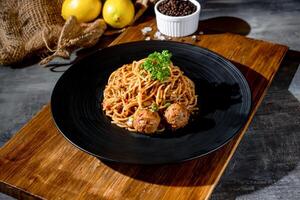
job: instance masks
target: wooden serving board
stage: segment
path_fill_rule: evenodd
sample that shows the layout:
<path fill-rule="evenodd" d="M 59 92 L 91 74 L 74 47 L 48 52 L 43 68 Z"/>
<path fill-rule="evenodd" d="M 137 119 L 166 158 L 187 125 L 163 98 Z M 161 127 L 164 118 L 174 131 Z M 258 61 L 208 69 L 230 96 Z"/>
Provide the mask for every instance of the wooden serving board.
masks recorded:
<path fill-rule="evenodd" d="M 190 38 L 179 39 L 180 41 L 192 43 L 209 49 L 222 55 L 233 62 L 242 72 L 248 81 L 251 89 L 253 106 L 250 119 L 240 133 L 230 142 L 216 151 L 201 158 L 179 164 L 148 166 L 120 164 L 102 161 L 81 151 L 68 142 L 57 130 L 51 116 L 52 115 L 48 104 L 7 143 L 0 149 L 0 191 L 18 198 L 72 199 L 184 199 L 208 199 L 236 149 L 263 98 L 264 94 L 271 83 L 288 48 L 284 46 L 251 39 L 242 36 L 229 34 L 198 35 L 199 41 L 195 42 Z M 155 27 L 155 21 L 148 21 L 137 26 L 130 28 L 115 40 L 111 45 L 144 39 L 140 29 L 147 26 Z"/>

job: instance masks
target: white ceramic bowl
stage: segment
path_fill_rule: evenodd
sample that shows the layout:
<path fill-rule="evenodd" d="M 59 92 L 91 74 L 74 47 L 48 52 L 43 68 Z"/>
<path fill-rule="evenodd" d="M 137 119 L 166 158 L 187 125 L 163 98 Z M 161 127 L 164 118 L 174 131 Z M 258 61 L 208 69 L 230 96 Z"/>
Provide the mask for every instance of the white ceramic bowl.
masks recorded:
<path fill-rule="evenodd" d="M 197 29 L 198 28 L 199 18 L 201 7 L 198 1 L 194 0 L 188 0 L 193 3 L 196 7 L 197 8 L 195 12 L 189 15 L 185 16 L 168 16 L 161 13 L 158 9 L 158 5 L 165 0 L 161 0 L 156 3 L 154 10 L 155 9 L 156 18 L 157 26 L 158 29 L 162 34 L 173 37 L 181 37 L 193 34 Z"/>

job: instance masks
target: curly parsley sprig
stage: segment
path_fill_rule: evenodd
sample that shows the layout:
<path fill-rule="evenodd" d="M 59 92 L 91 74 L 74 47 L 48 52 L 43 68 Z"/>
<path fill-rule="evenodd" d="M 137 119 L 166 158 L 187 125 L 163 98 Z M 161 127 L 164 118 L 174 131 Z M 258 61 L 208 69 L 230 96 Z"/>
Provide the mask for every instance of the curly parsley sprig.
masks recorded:
<path fill-rule="evenodd" d="M 161 53 L 157 52 L 155 52 L 151 54 L 147 57 L 145 61 L 142 65 L 143 69 L 147 70 L 151 75 L 152 77 L 152 79 L 162 81 L 166 80 L 171 74 L 169 66 L 171 62 L 170 57 L 171 59 L 172 54 L 167 50 L 163 50 Z"/>

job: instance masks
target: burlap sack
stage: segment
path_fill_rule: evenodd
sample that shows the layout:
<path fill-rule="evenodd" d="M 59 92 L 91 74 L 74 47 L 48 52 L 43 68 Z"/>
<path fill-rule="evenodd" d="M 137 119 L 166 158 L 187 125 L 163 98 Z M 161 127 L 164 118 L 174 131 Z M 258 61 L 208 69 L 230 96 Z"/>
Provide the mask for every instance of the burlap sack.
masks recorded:
<path fill-rule="evenodd" d="M 43 34 L 49 46 L 54 46 L 60 34 L 64 21 L 62 17 L 60 17 L 61 7 L 63 0 L 0 0 L 0 63 L 5 65 L 17 63 L 24 59 L 26 56 L 46 47 L 43 40 Z"/>
<path fill-rule="evenodd" d="M 78 47 L 85 47 L 94 45 L 105 31 L 107 27 L 103 19 L 98 19 L 93 22 L 86 24 L 79 24 L 75 18 L 71 17 L 65 22 L 61 15 L 61 9 L 63 0 L 0 0 L 0 64 L 5 65 L 9 65 L 21 62 L 24 58 L 33 54 L 44 55 L 46 52 L 48 56 L 41 61 L 41 64 L 46 64 L 55 57 L 69 58 L 71 52 Z M 135 0 L 136 8 L 137 8 L 134 22 L 144 13 L 147 8 L 149 3 L 155 2 L 155 0 Z M 117 30 L 115 31 L 109 31 L 108 34 L 120 33 L 121 31 Z"/>

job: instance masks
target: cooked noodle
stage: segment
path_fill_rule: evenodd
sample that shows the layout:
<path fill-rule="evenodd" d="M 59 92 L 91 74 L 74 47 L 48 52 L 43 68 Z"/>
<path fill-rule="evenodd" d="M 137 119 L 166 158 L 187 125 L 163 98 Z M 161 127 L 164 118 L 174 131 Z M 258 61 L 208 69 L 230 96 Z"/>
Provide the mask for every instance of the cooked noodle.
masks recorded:
<path fill-rule="evenodd" d="M 104 91 L 103 109 L 108 116 L 112 118 L 112 122 L 121 127 L 126 128 L 131 131 L 137 131 L 132 125 L 132 118 L 137 109 L 149 108 L 154 104 L 157 106 L 158 112 L 165 110 L 170 103 L 179 103 L 187 108 L 190 113 L 196 110 L 197 100 L 194 83 L 187 77 L 183 73 L 179 68 L 171 63 L 169 67 L 171 74 L 165 81 L 153 80 L 150 73 L 145 70 L 141 66 L 145 59 L 139 61 L 135 61 L 130 64 L 126 64 L 119 68 L 110 75 L 107 86 Z"/>

